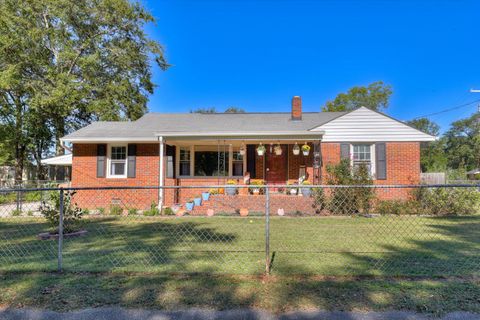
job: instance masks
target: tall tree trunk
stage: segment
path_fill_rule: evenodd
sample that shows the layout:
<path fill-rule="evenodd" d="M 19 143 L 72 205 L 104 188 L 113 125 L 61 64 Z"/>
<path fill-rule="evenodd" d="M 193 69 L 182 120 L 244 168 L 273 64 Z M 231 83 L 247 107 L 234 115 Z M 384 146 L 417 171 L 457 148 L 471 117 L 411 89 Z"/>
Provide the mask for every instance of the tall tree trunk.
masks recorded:
<path fill-rule="evenodd" d="M 15 180 L 20 182 L 23 178 L 23 173 L 25 161 L 25 155 L 26 147 L 24 142 L 25 140 L 23 136 L 23 107 L 21 103 L 17 101 L 16 105 L 15 116 L 16 117 L 15 122 Z"/>
<path fill-rule="evenodd" d="M 55 134 L 56 144 L 56 155 L 62 155 L 66 154 L 64 149 L 61 145 L 60 140 L 65 134 L 65 122 L 64 118 L 60 117 L 59 117 L 56 122 Z"/>

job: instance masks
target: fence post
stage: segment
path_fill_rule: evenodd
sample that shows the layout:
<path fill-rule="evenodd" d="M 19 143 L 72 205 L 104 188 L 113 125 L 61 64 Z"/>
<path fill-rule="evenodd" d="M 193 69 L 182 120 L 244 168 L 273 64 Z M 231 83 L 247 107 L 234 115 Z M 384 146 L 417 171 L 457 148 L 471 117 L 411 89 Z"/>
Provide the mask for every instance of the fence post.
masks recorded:
<path fill-rule="evenodd" d="M 265 251 L 265 263 L 266 263 L 265 267 L 265 271 L 267 275 L 270 273 L 270 223 L 269 219 L 270 213 L 269 189 L 268 186 L 265 186 L 266 201 L 265 206 L 265 246 L 266 244 Z"/>
<path fill-rule="evenodd" d="M 64 192 L 63 188 L 60 188 L 59 191 L 60 192 L 59 197 L 59 216 L 58 237 L 58 272 L 62 272 L 63 256 L 63 229 L 64 207 Z"/>

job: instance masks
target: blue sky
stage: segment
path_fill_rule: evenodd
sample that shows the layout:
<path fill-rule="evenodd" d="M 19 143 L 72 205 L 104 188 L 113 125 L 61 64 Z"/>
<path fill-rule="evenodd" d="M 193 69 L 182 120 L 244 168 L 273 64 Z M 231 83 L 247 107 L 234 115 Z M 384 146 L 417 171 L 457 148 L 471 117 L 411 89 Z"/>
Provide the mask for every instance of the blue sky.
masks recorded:
<path fill-rule="evenodd" d="M 393 86 L 394 93 L 387 113 L 401 120 L 407 120 L 479 99 L 480 93 L 469 93 L 471 87 L 480 87 L 480 1 L 407 0 L 403 1 L 386 0 L 382 1 L 341 0 L 337 1 L 291 0 L 141 0 L 158 22 L 146 28 L 149 35 L 164 45 L 167 58 L 172 67 L 166 73 L 154 68 L 154 81 L 158 86 L 149 103 L 150 112 L 185 112 L 200 107 L 214 107 L 221 111 L 230 106 L 237 106 L 250 112 L 289 111 L 291 96 L 302 95 L 304 111 L 318 111 L 325 102 L 351 87 L 381 80 Z M 477 109 L 477 104 L 454 111 L 430 117 L 446 130 L 451 121 L 468 116 Z"/>

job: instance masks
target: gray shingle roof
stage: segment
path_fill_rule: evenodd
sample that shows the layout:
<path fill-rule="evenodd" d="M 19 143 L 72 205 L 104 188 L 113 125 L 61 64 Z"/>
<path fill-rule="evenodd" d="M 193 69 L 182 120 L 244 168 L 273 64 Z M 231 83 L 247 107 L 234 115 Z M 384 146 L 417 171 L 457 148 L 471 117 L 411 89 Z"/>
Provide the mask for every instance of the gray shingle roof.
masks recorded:
<path fill-rule="evenodd" d="M 95 122 L 83 128 L 64 137 L 65 141 L 94 138 L 114 138 L 118 139 L 125 138 L 133 139 L 138 138 L 154 138 L 156 134 L 167 133 L 171 134 L 178 133 L 184 135 L 190 134 L 195 135 L 211 132 L 229 134 L 238 134 L 250 132 L 290 132 L 307 133 L 309 129 L 322 125 L 346 113 L 347 112 L 319 112 L 315 113 L 303 113 L 301 121 L 291 121 L 291 113 L 239 113 L 235 114 L 223 113 L 206 114 L 190 113 L 171 114 L 165 113 L 148 113 L 136 121 L 130 122 Z"/>

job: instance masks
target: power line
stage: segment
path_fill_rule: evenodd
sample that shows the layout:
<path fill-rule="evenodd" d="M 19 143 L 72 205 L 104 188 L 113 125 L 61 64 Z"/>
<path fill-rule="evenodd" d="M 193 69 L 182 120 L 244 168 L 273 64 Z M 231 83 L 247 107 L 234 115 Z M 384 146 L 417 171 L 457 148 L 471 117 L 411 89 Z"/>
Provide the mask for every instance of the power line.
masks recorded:
<path fill-rule="evenodd" d="M 480 102 L 480 99 L 478 99 L 464 104 L 453 107 L 446 109 L 433 113 L 427 114 L 413 118 L 414 119 L 422 118 L 424 117 L 428 117 L 444 113 L 448 112 L 462 108 L 469 106 L 475 103 Z"/>

